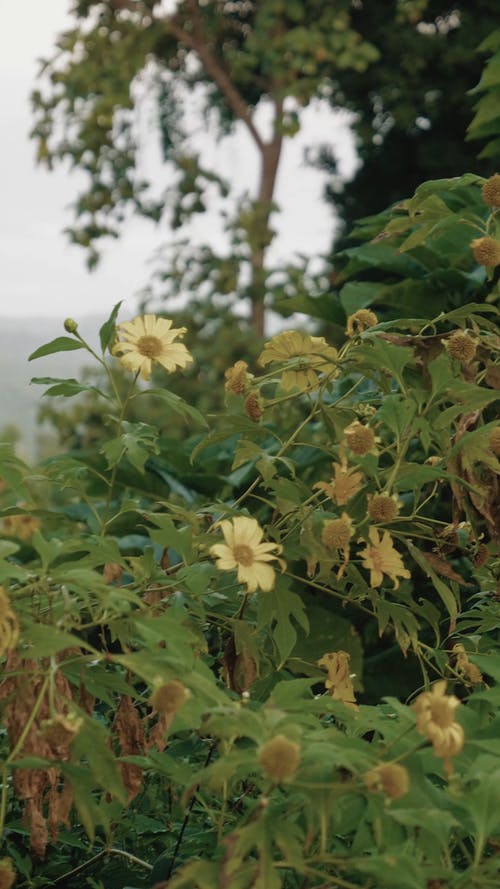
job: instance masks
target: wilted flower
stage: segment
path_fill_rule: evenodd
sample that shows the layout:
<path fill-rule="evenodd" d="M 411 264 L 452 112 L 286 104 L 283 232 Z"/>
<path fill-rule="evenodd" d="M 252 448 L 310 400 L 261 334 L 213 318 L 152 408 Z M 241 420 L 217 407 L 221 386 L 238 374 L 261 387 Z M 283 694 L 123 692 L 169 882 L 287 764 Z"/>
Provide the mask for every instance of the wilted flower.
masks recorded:
<path fill-rule="evenodd" d="M 495 267 L 500 264 L 500 241 L 489 237 L 484 237 L 476 239 L 471 242 L 471 247 L 474 257 L 479 264 L 490 267 Z"/>
<path fill-rule="evenodd" d="M 349 541 L 352 535 L 352 521 L 345 511 L 340 518 L 328 520 L 324 523 L 321 536 L 323 544 L 329 549 L 344 549 L 349 546 Z"/>
<path fill-rule="evenodd" d="M 75 714 L 66 715 L 58 714 L 52 718 L 43 721 L 40 726 L 42 735 L 55 752 L 60 748 L 66 748 L 76 736 L 80 730 L 83 724 L 83 719 Z"/>
<path fill-rule="evenodd" d="M 421 734 L 425 735 L 432 744 L 436 755 L 444 758 L 446 771 L 451 771 L 449 758 L 458 754 L 462 750 L 464 743 L 464 732 L 462 726 L 454 720 L 455 711 L 461 702 L 453 695 L 446 695 L 446 680 L 440 680 L 433 685 L 431 691 L 420 694 L 414 703 L 413 708 L 417 716 L 417 729 Z"/>
<path fill-rule="evenodd" d="M 352 337 L 361 333 L 365 330 L 376 325 L 378 323 L 378 319 L 375 313 L 368 309 L 360 309 L 349 316 L 347 320 L 346 332 L 347 336 Z"/>
<path fill-rule="evenodd" d="M 210 549 L 210 553 L 216 560 L 216 567 L 221 570 L 237 570 L 238 582 L 247 584 L 247 592 L 254 592 L 259 588 L 264 591 L 269 591 L 274 587 L 275 579 L 275 571 L 267 562 L 277 560 L 281 568 L 285 570 L 285 562 L 277 556 L 282 552 L 282 548 L 279 544 L 261 542 L 264 534 L 263 530 L 255 519 L 243 516 L 238 516 L 230 520 L 219 521 L 218 525 L 222 530 L 226 544 L 215 544 Z"/>
<path fill-rule="evenodd" d="M 325 680 L 325 687 L 329 692 L 333 699 L 341 701 L 348 706 L 354 709 L 358 709 L 355 699 L 355 695 L 350 670 L 350 655 L 346 652 L 341 650 L 336 652 L 326 653 L 317 663 L 318 665 L 326 668 L 328 676 Z"/>
<path fill-rule="evenodd" d="M 120 355 L 119 361 L 128 371 L 139 372 L 143 380 L 150 380 L 153 362 L 157 362 L 169 372 L 175 371 L 177 367 L 184 368 L 193 360 L 185 345 L 174 341 L 186 332 L 186 328 L 172 328 L 172 321 L 152 314 L 146 314 L 142 316 L 138 316 L 129 322 L 123 322 L 117 326 L 117 335 L 122 338 L 113 346 L 112 351 L 113 355 Z"/>
<path fill-rule="evenodd" d="M 452 358 L 460 361 L 467 365 L 475 356 L 477 349 L 477 341 L 471 337 L 466 333 L 462 331 L 457 331 L 450 337 L 442 342 Z"/>
<path fill-rule="evenodd" d="M 337 576 L 341 577 L 349 560 L 349 543 L 353 532 L 352 525 L 352 521 L 348 514 L 344 512 L 340 518 L 327 520 L 323 525 L 321 536 L 323 544 L 330 550 L 342 550 L 344 558 L 344 564 L 341 568 Z"/>
<path fill-rule="evenodd" d="M 490 431 L 488 438 L 488 446 L 491 451 L 496 455 L 500 455 L 500 426 L 497 426 Z"/>
<path fill-rule="evenodd" d="M 462 643 L 456 643 L 453 647 L 452 652 L 455 656 L 455 670 L 469 682 L 473 685 L 479 684 L 484 680 L 481 672 L 477 666 L 470 661 L 464 646 Z"/>
<path fill-rule="evenodd" d="M 248 365 L 244 360 L 239 360 L 231 367 L 227 369 L 224 373 L 226 380 L 225 387 L 226 391 L 230 391 L 236 394 L 243 394 L 247 387 L 250 375 L 247 373 L 248 369 Z"/>
<path fill-rule="evenodd" d="M 19 637 L 19 625 L 16 616 L 11 607 L 9 599 L 4 588 L 0 585 L 0 657 L 15 647 Z"/>
<path fill-rule="evenodd" d="M 263 772 L 276 783 L 283 783 L 292 780 L 297 770 L 300 760 L 300 745 L 289 740 L 283 735 L 279 734 L 264 744 L 260 750 L 258 760 Z"/>
<path fill-rule="evenodd" d="M 318 482 L 312 487 L 322 490 L 339 506 L 344 505 L 362 489 L 364 480 L 363 474 L 353 467 L 348 467 L 345 461 L 342 464 L 332 463 L 334 476 L 331 482 Z"/>
<path fill-rule="evenodd" d="M 399 577 L 409 579 L 411 574 L 404 566 L 401 555 L 394 549 L 393 540 L 388 531 L 384 531 L 382 538 L 376 528 L 371 527 L 369 531 L 369 543 L 365 549 L 358 554 L 363 558 L 362 564 L 363 568 L 370 570 L 370 586 L 373 588 L 382 585 L 384 573 L 393 581 L 395 590 L 399 585 Z"/>
<path fill-rule="evenodd" d="M 150 704 L 160 713 L 169 715 L 174 714 L 183 706 L 189 696 L 189 690 L 179 681 L 174 679 L 162 684 L 158 684 L 151 695 Z"/>
<path fill-rule="evenodd" d="M 245 412 L 249 418 L 255 422 L 259 421 L 263 415 L 263 410 L 260 398 L 257 393 L 250 392 L 245 399 L 244 404 Z"/>
<path fill-rule="evenodd" d="M 334 347 L 329 346 L 323 337 L 317 337 L 294 330 L 289 330 L 281 333 L 271 339 L 265 346 L 258 360 L 260 365 L 264 367 L 273 362 L 285 362 L 295 359 L 302 359 L 295 362 L 295 367 L 283 371 L 281 379 L 281 385 L 284 390 L 312 388 L 316 388 L 319 383 L 318 375 L 322 373 L 332 375 L 336 373 L 337 351 Z"/>
<path fill-rule="evenodd" d="M 496 209 L 500 207 L 500 174 L 496 173 L 487 179 L 482 188 L 482 196 L 485 203 L 492 208 Z"/>
<path fill-rule="evenodd" d="M 345 429 L 344 433 L 347 445 L 352 452 L 359 456 L 363 456 L 375 450 L 375 435 L 372 429 L 368 426 L 363 424 L 356 420 Z"/>
<path fill-rule="evenodd" d="M 372 521 L 379 523 L 385 523 L 390 522 L 398 515 L 400 506 L 399 502 L 396 496 L 383 493 L 381 494 L 368 495 L 368 514 Z"/>
<path fill-rule="evenodd" d="M 30 540 L 34 533 L 40 528 L 41 524 L 39 520 L 30 514 L 19 514 L 5 517 L 3 520 L 3 526 L 5 533 L 9 536 L 13 536 L 25 541 Z"/>
<path fill-rule="evenodd" d="M 398 763 L 388 763 L 377 766 L 364 775 L 364 780 L 365 785 L 370 792 L 382 792 L 391 799 L 399 799 L 409 792 L 410 784 L 410 780 L 408 772 L 406 768 Z"/>

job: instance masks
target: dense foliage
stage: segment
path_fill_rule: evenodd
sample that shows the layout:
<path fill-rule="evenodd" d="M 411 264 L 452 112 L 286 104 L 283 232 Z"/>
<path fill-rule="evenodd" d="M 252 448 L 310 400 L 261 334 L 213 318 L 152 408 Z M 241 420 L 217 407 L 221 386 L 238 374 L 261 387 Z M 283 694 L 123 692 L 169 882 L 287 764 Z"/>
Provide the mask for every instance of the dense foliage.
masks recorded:
<path fill-rule="evenodd" d="M 496 269 L 500 262 L 497 217 L 500 177 L 428 183 L 386 224 L 389 237 L 399 238 L 394 286 L 427 281 L 436 249 L 447 259 L 460 299 L 435 313 L 431 300 L 398 320 L 379 320 L 372 307 L 378 257 L 388 257 L 385 237 L 349 252 L 346 277 L 361 274 L 365 302 L 350 304 L 344 339 L 335 345 L 299 330 L 276 334 L 251 366 L 240 358 L 225 374 L 226 405 L 217 418 L 207 418 L 168 387 L 174 375 L 194 372 L 182 329 L 149 314 L 121 322 L 117 307 L 101 329 L 99 351 L 82 341 L 75 320 L 65 321 L 66 333 L 30 356 L 50 367 L 50 356 L 63 349 L 86 355 L 100 372 L 92 382 L 37 377 L 49 397 L 71 397 L 89 391 L 106 419 L 94 441 L 30 469 L 4 444 L 1 457 L 3 534 L 0 545 L 3 754 L 0 816 L 5 858 L 0 861 L 0 886 L 33 887 L 86 885 L 101 889 L 151 886 L 259 889 L 318 887 L 424 889 L 494 886 L 499 880 L 500 795 L 498 589 L 500 433 L 495 407 L 500 383 Z M 161 434 L 147 405 L 153 396 L 162 404 Z M 147 385 L 155 364 L 162 384 Z M 463 305 L 465 292 L 477 301 Z"/>

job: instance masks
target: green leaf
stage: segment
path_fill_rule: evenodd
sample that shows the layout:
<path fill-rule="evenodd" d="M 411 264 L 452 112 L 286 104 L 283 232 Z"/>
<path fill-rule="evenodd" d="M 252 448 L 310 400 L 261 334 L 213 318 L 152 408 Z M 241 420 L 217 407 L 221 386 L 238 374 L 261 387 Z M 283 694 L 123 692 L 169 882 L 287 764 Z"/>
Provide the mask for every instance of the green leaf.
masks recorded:
<path fill-rule="evenodd" d="M 450 616 L 451 620 L 456 619 L 458 612 L 458 607 L 456 598 L 451 589 L 439 578 L 423 555 L 411 541 L 406 540 L 405 543 L 412 557 L 422 570 L 430 579 L 436 591 L 440 597 Z"/>
<path fill-rule="evenodd" d="M 275 588 L 271 591 L 259 594 L 258 606 L 258 629 L 266 628 L 273 638 L 280 657 L 281 665 L 285 662 L 290 655 L 296 643 L 297 633 L 291 620 L 292 616 L 307 633 L 309 626 L 304 604 L 300 596 L 290 590 L 282 578 L 278 578 Z"/>
<path fill-rule="evenodd" d="M 73 378 L 68 378 L 64 379 L 48 377 L 35 377 L 30 380 L 30 383 L 41 385 L 47 385 L 52 386 L 44 394 L 44 396 L 61 396 L 70 397 L 84 392 L 88 392 L 92 391 L 104 398 L 109 399 L 107 395 L 95 386 L 89 386 L 81 383 L 77 380 Z"/>
<path fill-rule="evenodd" d="M 85 716 L 83 725 L 72 741 L 72 754 L 77 758 L 87 762 L 91 775 L 98 786 L 115 797 L 124 805 L 127 801 L 127 795 L 120 776 L 117 762 L 108 745 L 108 731 L 95 720 Z"/>
<path fill-rule="evenodd" d="M 31 624 L 23 629 L 23 641 L 29 645 L 28 656 L 32 658 L 48 657 L 54 655 L 63 649 L 79 647 L 82 640 L 78 637 L 65 631 L 58 629 L 52 625 L 38 624 Z"/>
<path fill-rule="evenodd" d="M 68 337 L 61 336 L 40 347 L 31 354 L 28 359 L 29 361 L 52 354 L 64 351 L 70 351 L 82 349 L 86 347 L 78 340 L 72 339 Z"/>
<path fill-rule="evenodd" d="M 115 326 L 116 319 L 123 300 L 115 304 L 108 319 L 101 327 L 99 331 L 99 336 L 103 355 L 110 343 Z"/>
<path fill-rule="evenodd" d="M 208 424 L 205 418 L 198 410 L 189 404 L 176 394 L 166 389 L 155 388 L 141 391 L 134 396 L 135 397 L 142 395 L 148 395 L 156 397 L 164 401 L 169 408 L 186 420 L 191 420 L 204 428 L 208 428 Z"/>
<path fill-rule="evenodd" d="M 380 409 L 377 414 L 377 418 L 382 420 L 396 436 L 399 441 L 408 430 L 416 411 L 416 404 L 408 399 L 395 394 L 386 396 Z"/>

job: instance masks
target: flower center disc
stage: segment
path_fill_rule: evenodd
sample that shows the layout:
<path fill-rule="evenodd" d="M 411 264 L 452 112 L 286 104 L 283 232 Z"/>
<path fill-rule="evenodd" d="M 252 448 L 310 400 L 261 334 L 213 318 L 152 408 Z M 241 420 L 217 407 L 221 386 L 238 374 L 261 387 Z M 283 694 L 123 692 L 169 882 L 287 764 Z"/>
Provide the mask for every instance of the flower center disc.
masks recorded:
<path fill-rule="evenodd" d="M 148 335 L 140 338 L 137 343 L 138 352 L 148 358 L 155 358 L 161 353 L 162 349 L 161 341 L 157 337 Z"/>
<path fill-rule="evenodd" d="M 254 560 L 254 556 L 251 548 L 244 544 L 239 544 L 234 546 L 233 551 L 233 556 L 235 561 L 245 567 L 249 567 L 253 564 Z"/>

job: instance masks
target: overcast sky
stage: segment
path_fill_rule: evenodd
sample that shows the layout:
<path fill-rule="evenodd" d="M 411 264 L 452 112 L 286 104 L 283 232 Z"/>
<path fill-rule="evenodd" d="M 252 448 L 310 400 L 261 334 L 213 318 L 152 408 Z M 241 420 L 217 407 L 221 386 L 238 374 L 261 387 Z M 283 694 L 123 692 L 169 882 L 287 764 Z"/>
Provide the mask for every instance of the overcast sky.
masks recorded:
<path fill-rule="evenodd" d="M 141 219 L 129 223 L 122 238 L 106 247 L 103 261 L 95 273 L 86 272 L 84 250 L 68 245 L 62 229 L 72 221 L 70 206 L 79 188 L 79 176 L 60 169 L 50 174 L 34 164 L 35 145 L 27 137 L 32 125 L 28 94 L 36 82 L 38 58 L 50 54 L 56 34 L 66 27 L 71 0 L 0 0 L 0 82 L 3 131 L 1 143 L 0 284 L 0 315 L 20 318 L 39 316 L 64 318 L 67 314 L 79 318 L 87 314 L 107 313 L 119 299 L 125 300 L 121 315 L 136 311 L 138 291 L 148 282 L 151 270 L 148 260 L 159 245 L 171 238 L 166 222 L 158 227 Z M 306 112 L 304 129 L 299 136 L 288 142 L 278 180 L 277 201 L 283 211 L 278 227 L 279 235 L 273 246 L 273 259 L 291 259 L 296 251 L 316 255 L 329 248 L 332 232 L 331 211 L 320 201 L 325 179 L 322 174 L 304 167 L 302 159 L 305 146 L 322 142 L 341 146 L 345 176 L 353 171 L 354 154 L 347 121 L 320 107 L 313 107 Z M 256 160 L 253 148 L 240 133 L 218 145 L 207 135 L 201 135 L 205 166 L 213 162 L 225 176 L 251 191 L 256 175 Z M 154 147 L 148 153 L 149 172 L 166 185 L 169 171 L 161 165 Z M 213 226 L 205 219 L 197 223 L 191 233 L 191 239 L 204 239 Z"/>

